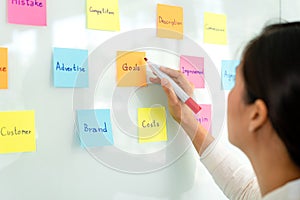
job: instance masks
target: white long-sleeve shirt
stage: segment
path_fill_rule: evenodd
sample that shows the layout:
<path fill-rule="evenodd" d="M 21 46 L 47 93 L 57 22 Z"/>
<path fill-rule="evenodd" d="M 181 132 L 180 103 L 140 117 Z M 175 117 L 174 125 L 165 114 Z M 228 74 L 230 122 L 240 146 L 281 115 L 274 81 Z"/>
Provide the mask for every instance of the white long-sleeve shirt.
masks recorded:
<path fill-rule="evenodd" d="M 300 179 L 292 181 L 281 187 L 273 191 L 266 195 L 262 198 L 257 180 L 252 168 L 252 167 L 245 164 L 241 164 L 233 153 L 231 152 L 219 142 L 215 141 L 204 151 L 201 157 L 202 162 L 211 174 L 217 184 L 222 190 L 227 197 L 231 200 L 296 200 L 300 200 Z"/>

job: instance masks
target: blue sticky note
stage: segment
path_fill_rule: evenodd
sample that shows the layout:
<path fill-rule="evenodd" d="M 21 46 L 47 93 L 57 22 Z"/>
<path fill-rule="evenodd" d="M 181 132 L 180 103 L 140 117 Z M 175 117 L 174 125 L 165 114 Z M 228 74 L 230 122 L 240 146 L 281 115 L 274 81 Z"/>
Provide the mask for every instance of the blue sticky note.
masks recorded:
<path fill-rule="evenodd" d="M 239 65 L 240 61 L 238 60 L 222 60 L 221 78 L 222 82 L 222 89 L 225 90 L 230 90 L 234 87 L 235 81 L 236 71 L 236 67 Z"/>
<path fill-rule="evenodd" d="M 87 63 L 88 55 L 88 50 L 77 49 L 59 48 L 54 48 L 53 53 L 53 61 L 54 83 L 54 87 L 79 88 L 84 88 L 88 87 L 88 61 Z"/>
<path fill-rule="evenodd" d="M 81 143 L 82 147 L 97 147 L 102 146 L 113 145 L 114 141 L 113 140 L 112 129 L 110 117 L 110 110 L 108 109 L 97 109 L 95 110 L 77 110 L 77 124 L 79 136 Z"/>

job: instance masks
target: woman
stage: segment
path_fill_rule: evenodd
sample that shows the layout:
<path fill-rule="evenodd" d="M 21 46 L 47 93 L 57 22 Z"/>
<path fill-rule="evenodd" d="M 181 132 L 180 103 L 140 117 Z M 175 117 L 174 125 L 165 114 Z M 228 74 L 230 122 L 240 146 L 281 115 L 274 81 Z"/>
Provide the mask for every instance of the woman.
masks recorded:
<path fill-rule="evenodd" d="M 185 130 L 193 142 L 194 146 L 199 153 L 202 162 L 210 172 L 219 186 L 229 199 L 237 199 L 292 200 L 300 200 L 300 126 L 296 116 L 300 114 L 300 22 L 277 24 L 266 27 L 261 34 L 248 43 L 243 53 L 241 64 L 237 67 L 236 82 L 228 97 L 228 132 L 230 142 L 242 150 L 248 157 L 254 170 L 255 175 L 247 168 L 236 162 L 233 155 L 212 137 L 197 121 L 190 109 L 178 99 L 168 81 L 164 79 L 152 78 L 151 82 L 161 84 L 168 98 L 169 110 L 174 118 Z M 173 78 L 187 93 L 192 94 L 193 90 L 189 83 L 180 72 L 162 67 L 161 70 Z"/>

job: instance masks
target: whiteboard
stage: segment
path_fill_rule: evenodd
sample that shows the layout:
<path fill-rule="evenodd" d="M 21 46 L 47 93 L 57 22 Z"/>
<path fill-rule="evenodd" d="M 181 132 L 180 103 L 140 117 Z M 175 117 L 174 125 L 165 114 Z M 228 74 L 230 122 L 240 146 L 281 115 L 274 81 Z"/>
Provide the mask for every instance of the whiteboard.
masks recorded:
<path fill-rule="evenodd" d="M 239 59 L 242 48 L 248 40 L 257 34 L 268 21 L 286 16 L 291 19 L 299 18 L 299 6 L 294 6 L 290 1 L 268 0 L 224 1 L 194 0 L 188 1 L 172 0 L 150 1 L 146 0 L 132 1 L 119 0 L 121 32 L 90 30 L 86 28 L 85 0 L 47 0 L 47 27 L 38 27 L 8 24 L 7 20 L 6 1 L 0 1 L 0 46 L 9 48 L 9 90 L 0 90 L 0 111 L 34 110 L 36 118 L 37 151 L 33 153 L 20 153 L 0 155 L 0 198 L 4 200 L 53 200 L 74 199 L 141 200 L 226 199 L 202 164 L 188 139 L 168 114 L 170 125 L 169 130 L 177 130 L 172 145 L 161 143 L 142 146 L 132 140 L 127 140 L 120 127 L 114 126 L 116 146 L 90 150 L 85 149 L 80 146 L 76 132 L 75 119 L 77 109 L 107 107 L 113 109 L 115 125 L 123 119 L 135 120 L 135 108 L 145 106 L 150 106 L 157 103 L 166 106 L 166 100 L 160 86 L 151 85 L 146 88 L 127 88 L 121 90 L 114 85 L 115 67 L 113 61 L 116 50 L 124 50 L 141 49 L 161 64 L 174 68 L 178 67 L 178 54 L 194 55 L 203 54 L 207 59 L 206 64 L 213 67 L 207 69 L 206 90 L 195 90 L 195 98 L 203 103 L 211 103 L 213 107 L 213 115 L 212 134 L 238 153 L 242 159 L 248 162 L 238 150 L 228 145 L 226 121 L 226 100 L 228 92 L 222 91 L 216 74 L 220 74 L 221 60 Z M 88 49 L 89 53 L 90 87 L 87 89 L 53 88 L 52 65 L 52 47 Z M 156 19 L 156 6 L 159 3 L 180 6 L 184 8 L 184 39 L 179 41 L 155 37 Z M 228 37 L 228 45 L 203 44 L 203 15 L 205 11 L 227 15 Z M 122 115 L 121 109 L 125 109 L 126 116 Z"/>

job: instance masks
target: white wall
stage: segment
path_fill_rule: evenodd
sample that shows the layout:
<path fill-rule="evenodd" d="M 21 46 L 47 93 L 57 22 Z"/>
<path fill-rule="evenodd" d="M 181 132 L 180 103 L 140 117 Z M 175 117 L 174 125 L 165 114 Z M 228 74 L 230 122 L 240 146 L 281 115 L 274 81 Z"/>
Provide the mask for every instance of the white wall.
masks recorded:
<path fill-rule="evenodd" d="M 38 27 L 7 24 L 6 1 L 0 1 L 0 47 L 9 47 L 9 90 L 0 90 L 0 110 L 36 110 L 37 152 L 0 155 L 0 199 L 7 200 L 54 200 L 70 199 L 77 200 L 85 199 L 92 200 L 101 199 L 132 200 L 226 199 L 199 160 L 193 148 L 184 149 L 178 142 L 178 148 L 155 144 L 140 147 L 136 144 L 123 142 L 116 138 L 116 145 L 120 151 L 125 151 L 132 156 L 129 160 L 117 151 L 108 147 L 95 151 L 88 151 L 80 147 L 74 129 L 75 109 L 85 105 L 81 100 L 100 106 L 105 105 L 110 106 L 113 96 L 117 90 L 113 85 L 114 64 L 107 68 L 99 68 L 101 77 L 89 74 L 95 88 L 95 98 L 75 100 L 77 94 L 86 94 L 91 91 L 57 88 L 53 88 L 51 71 L 52 47 L 80 48 L 89 50 L 91 61 L 91 71 L 96 70 L 96 63 L 101 61 L 97 55 L 106 60 L 113 59 L 115 49 L 130 50 L 141 41 L 137 38 L 131 41 L 118 41 L 129 31 L 146 28 L 144 38 L 149 39 L 141 45 L 151 45 L 174 50 L 177 54 L 202 52 L 211 61 L 211 73 L 220 73 L 220 64 L 222 59 L 239 59 L 241 49 L 250 38 L 257 34 L 267 21 L 280 16 L 279 1 L 269 0 L 224 1 L 196 0 L 185 1 L 177 0 L 139 0 L 133 1 L 119 0 L 121 32 L 110 32 L 85 29 L 85 0 L 47 0 L 48 27 Z M 187 38 L 183 41 L 176 41 L 157 38 L 150 33 L 155 33 L 156 3 L 182 6 L 184 10 L 184 32 Z M 207 79 L 207 90 L 196 90 L 196 96 L 202 103 L 213 103 L 213 134 L 227 144 L 226 117 L 226 100 L 227 92 L 220 91 L 218 79 L 213 86 L 208 84 L 213 82 L 213 75 Z M 224 46 L 203 44 L 203 12 L 213 12 L 227 15 L 228 31 L 228 45 Z M 299 19 L 300 3 L 282 0 L 282 17 L 290 19 Z M 144 91 L 138 91 L 131 99 L 144 97 L 145 102 L 134 105 L 139 106 L 153 103 L 157 100 L 165 104 L 165 99 L 160 89 L 153 86 L 149 90 L 162 94 L 158 98 Z M 145 50 L 162 64 L 175 67 L 178 60 L 176 56 L 150 49 Z M 145 173 L 141 170 L 139 174 L 121 172 L 124 166 L 130 166 L 131 161 L 147 166 L 157 162 L 151 173 Z M 96 156 L 104 152 L 107 160 L 116 158 L 120 165 L 113 169 Z M 146 151 L 155 151 L 164 148 L 164 153 L 155 158 L 148 155 Z M 187 48 L 196 44 L 200 47 L 199 51 Z M 140 157 L 134 160 L 134 153 L 145 156 L 144 160 Z M 225 101 L 218 101 L 217 95 L 223 95 Z M 128 113 L 132 115 L 133 106 L 128 106 Z M 121 138 L 122 132 L 115 127 L 116 132 Z M 236 152 L 247 162 L 243 156 L 235 148 L 231 147 Z M 189 41 L 190 46 L 185 46 L 185 41 Z M 175 124 L 170 130 L 177 130 Z"/>
<path fill-rule="evenodd" d="M 281 0 L 281 13 L 282 19 L 283 19 L 287 21 L 299 21 L 300 19 L 300 13 L 299 15 L 300 7 L 300 1 L 297 1 Z"/>

